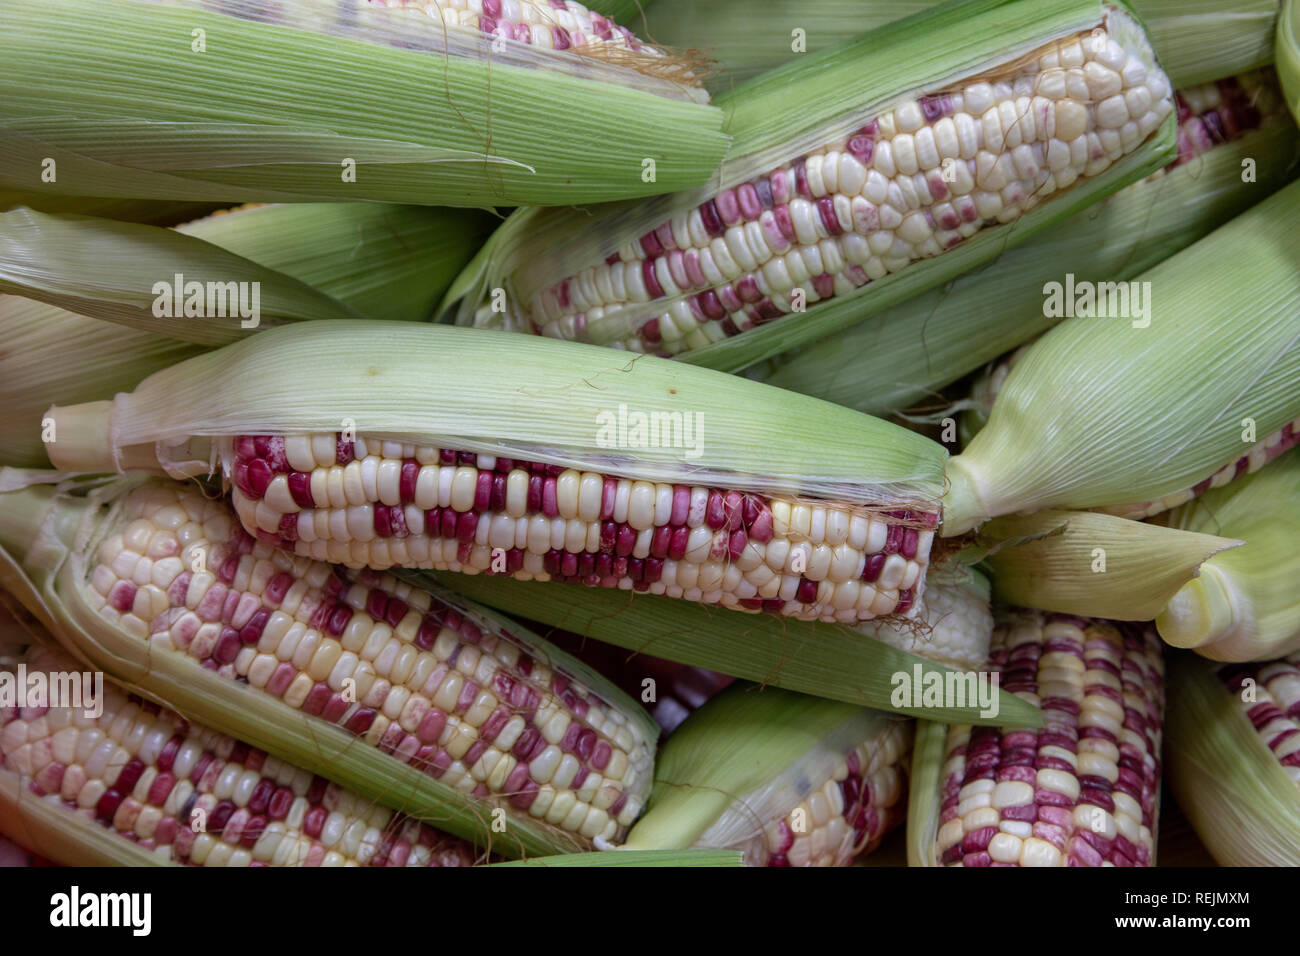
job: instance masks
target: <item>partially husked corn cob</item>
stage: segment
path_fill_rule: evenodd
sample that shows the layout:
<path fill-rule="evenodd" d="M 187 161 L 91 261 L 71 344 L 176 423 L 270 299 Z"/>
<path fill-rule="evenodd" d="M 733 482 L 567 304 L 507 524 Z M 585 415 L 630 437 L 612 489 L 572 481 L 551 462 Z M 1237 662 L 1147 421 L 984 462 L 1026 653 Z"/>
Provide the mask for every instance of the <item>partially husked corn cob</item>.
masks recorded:
<path fill-rule="evenodd" d="M 904 651 L 958 669 L 979 669 L 987 663 L 994 623 L 989 604 L 990 588 L 988 580 L 977 570 L 950 563 L 931 575 L 915 621 L 870 621 L 855 626 L 856 631 Z"/>
<path fill-rule="evenodd" d="M 889 614 L 907 614 L 919 592 L 939 515 L 934 512 L 898 510 L 871 514 L 826 502 L 753 494 L 723 488 L 644 481 L 462 451 L 330 433 L 305 436 L 237 436 L 221 456 L 229 465 L 234 507 L 245 527 L 276 547 L 350 567 L 418 567 L 631 589 L 750 611 L 762 610 L 806 619 L 852 621 Z"/>
<path fill-rule="evenodd" d="M 20 508 L 43 514 L 59 528 L 81 527 L 87 537 L 73 542 L 52 601 L 69 615 L 55 635 L 121 677 L 130 660 L 143 664 L 143 673 L 129 675 L 133 685 L 171 704 L 179 681 L 202 696 L 184 701 L 187 714 L 384 802 L 484 843 L 491 841 L 486 818 L 505 814 L 506 852 L 519 852 L 511 833 L 528 849 L 589 847 L 596 841 L 617 842 L 640 811 L 650 786 L 656 730 L 651 720 L 611 684 L 540 639 L 441 593 L 371 572 L 351 573 L 270 548 L 242 531 L 225 501 L 210 498 L 196 487 L 155 480 L 110 487 L 107 510 L 97 500 L 52 495 L 45 489 L 25 504 L 0 495 L 6 548 L 35 535 Z M 445 800 L 473 811 L 469 822 L 456 816 Z M 309 743 L 300 749 L 295 734 L 306 732 Z"/>
<path fill-rule="evenodd" d="M 1230 664 L 1219 668 L 1218 676 L 1239 701 L 1251 724 L 1291 781 L 1300 789 L 1300 651 L 1282 659 L 1262 664 Z"/>
<path fill-rule="evenodd" d="M 1002 620 L 994 636 L 993 662 L 1001 675 L 1003 689 L 1040 704 L 1046 724 L 1042 730 L 1004 730 L 923 723 L 918 733 L 909 819 L 909 852 L 912 865 L 1011 866 L 1148 866 L 1154 863 L 1164 692 L 1160 642 L 1148 627 L 1018 611 Z"/>
<path fill-rule="evenodd" d="M 747 866 L 843 866 L 877 846 L 882 837 L 902 821 L 906 788 L 906 758 L 911 747 L 913 723 L 867 709 L 739 683 L 718 695 L 690 716 L 664 746 L 647 814 L 629 835 L 627 847 L 684 846 L 743 849 Z"/>
<path fill-rule="evenodd" d="M 106 683 L 99 716 L 78 708 L 54 705 L 0 708 L 0 767 L 19 775 L 32 794 L 102 826 L 167 860 L 203 866 L 460 866 L 473 864 L 476 853 L 470 845 L 366 800 L 359 795 L 229 737 L 201 726 Z M 34 647 L 24 662 L 29 672 L 76 672 L 68 657 Z"/>
<path fill-rule="evenodd" d="M 224 677 L 240 680 L 320 719 L 341 725 L 373 746 L 481 798 L 503 794 L 512 807 L 589 838 L 615 840 L 638 815 L 653 755 L 653 740 L 640 739 L 637 724 L 507 633 L 489 633 L 431 595 L 378 574 L 341 575 L 322 563 L 289 556 L 254 540 L 233 521 L 226 505 L 180 487 L 153 483 L 128 495 L 122 514 L 123 530 L 104 539 L 90 574 L 89 604 L 155 649 L 175 649 Z M 198 553 L 208 570 L 188 571 Z"/>
<path fill-rule="evenodd" d="M 1099 511 L 1131 519 L 1145 519 L 1177 507 L 1195 499 L 1212 489 L 1220 488 L 1243 476 L 1253 474 L 1288 451 L 1300 444 L 1300 416 L 1253 445 L 1249 452 L 1230 464 L 1224 466 L 1191 487 L 1150 501 L 1127 505 L 1099 507 Z"/>
<path fill-rule="evenodd" d="M 1265 663 L 1217 665 L 1184 653 L 1174 657 L 1170 686 L 1166 776 L 1172 792 L 1200 838 L 1219 864 L 1227 866 L 1300 866 L 1300 654 L 1293 654 Z"/>
<path fill-rule="evenodd" d="M 1179 129 L 1177 154 L 1165 168 L 1037 234 L 1034 240 L 1007 251 L 988 267 L 961 275 L 946 286 L 918 295 L 841 334 L 793 351 L 749 372 L 763 381 L 875 414 L 936 405 L 938 391 L 1059 323 L 1062 310 L 1045 308 L 1045 294 L 1055 286 L 1074 284 L 1127 281 L 1188 246 L 1288 182 L 1300 149 L 1300 135 L 1283 104 L 1272 69 L 1265 69 L 1177 92 Z M 963 432 L 975 433 L 987 418 L 991 394 L 971 394 L 975 406 L 962 416 Z"/>
<path fill-rule="evenodd" d="M 965 3 L 901 22 L 870 35 L 782 72 L 792 88 L 855 66 L 865 75 L 888 75 L 903 88 L 860 88 L 860 78 L 845 79 L 838 112 L 819 105 L 780 125 L 771 114 L 795 101 L 794 92 L 766 107 L 778 81 L 765 76 L 722 103 L 740 114 L 732 125 L 737 142 L 715 186 L 647 204 L 643 209 L 619 207 L 592 223 L 589 214 L 522 212 L 506 224 L 471 271 L 479 297 L 462 305 L 457 320 L 737 368 L 759 343 L 780 340 L 788 347 L 832 321 L 823 304 L 836 303 L 836 322 L 859 302 L 875 299 L 875 284 L 901 272 L 917 272 L 920 260 L 940 258 L 985 231 L 1014 242 L 1016 230 L 997 230 L 1041 205 L 1086 205 L 1080 190 L 1116 188 L 1149 153 L 1170 151 L 1171 88 L 1137 23 L 1118 7 L 1081 5 L 1067 19 L 1032 29 L 981 58 L 974 43 L 960 66 L 905 46 L 903 25 L 919 34 L 934 28 L 941 49 L 954 20 L 966 16 L 970 35 L 994 23 L 993 4 Z M 876 65 L 869 56 L 882 48 L 914 60 L 900 72 Z M 788 316 L 811 330 L 775 331 Z M 1016 18 L 1012 4 L 1002 4 L 995 17 Z M 740 336 L 756 342 L 713 349 Z M 917 275 L 911 288 L 922 289 L 927 278 Z"/>
<path fill-rule="evenodd" d="M 68 470 L 162 469 L 175 476 L 203 474 L 217 461 L 233 487 L 235 508 L 249 532 L 296 553 L 351 566 L 447 569 L 640 590 L 737 609 L 848 623 L 891 614 L 912 614 L 923 590 L 941 491 L 942 447 L 896 426 L 728 375 L 644 356 L 629 367 L 610 350 L 540 338 L 437 325 L 319 322 L 274 329 L 159 372 L 112 401 L 51 409 L 47 417 L 58 437 L 46 446 L 56 467 Z M 313 366 L 316 384 L 284 378 L 285 361 Z M 519 371 L 508 387 L 498 387 L 495 378 L 504 365 Z M 232 400 L 232 379 L 260 383 Z M 429 368 L 440 368 L 437 390 L 429 391 Z"/>
<path fill-rule="evenodd" d="M 472 29 L 505 40 L 556 50 L 571 50 L 576 53 L 597 56 L 612 50 L 643 54 L 649 57 L 662 57 L 663 53 L 655 47 L 642 43 L 626 28 L 572 0 L 397 0 L 372 0 L 373 6 L 420 10 L 444 24 Z"/>
<path fill-rule="evenodd" d="M 1162 74 L 1142 63 L 1147 54 L 1120 30 L 1052 43 L 1006 74 L 905 103 L 864 120 L 854 132 L 717 195 L 649 231 L 610 258 L 532 295 L 528 310 L 535 332 L 589 341 L 586 329 L 599 326 L 607 313 L 662 300 L 662 310 L 629 335 L 604 344 L 669 356 L 789 315 L 819 301 L 846 294 L 924 258 L 938 256 L 984 228 L 1009 223 L 1083 177 L 1098 176 L 1157 130 L 1170 111 L 1169 84 Z"/>

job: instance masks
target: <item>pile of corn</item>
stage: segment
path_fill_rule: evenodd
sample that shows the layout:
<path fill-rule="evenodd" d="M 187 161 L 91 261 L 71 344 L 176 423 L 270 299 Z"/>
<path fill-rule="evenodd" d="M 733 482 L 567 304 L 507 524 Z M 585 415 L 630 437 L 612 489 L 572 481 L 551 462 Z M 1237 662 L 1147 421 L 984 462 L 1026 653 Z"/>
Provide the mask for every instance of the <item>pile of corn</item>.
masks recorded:
<path fill-rule="evenodd" d="M 1300 230 L 1300 3 L 1085 0 L 908 0 L 880 5 L 679 0 L 8 0 L 0 30 L 0 403 L 0 865 L 455 866 L 538 860 L 627 865 L 1157 866 L 1167 794 L 1194 828 L 1201 863 L 1300 864 Z"/>

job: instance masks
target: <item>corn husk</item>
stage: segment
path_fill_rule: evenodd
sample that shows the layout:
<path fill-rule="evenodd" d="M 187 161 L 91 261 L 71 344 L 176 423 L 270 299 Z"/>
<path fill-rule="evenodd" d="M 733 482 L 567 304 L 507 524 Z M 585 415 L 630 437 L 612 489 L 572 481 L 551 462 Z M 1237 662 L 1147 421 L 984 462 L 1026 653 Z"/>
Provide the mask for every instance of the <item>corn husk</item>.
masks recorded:
<path fill-rule="evenodd" d="M 39 191 L 19 191 L 0 189 L 0 212 L 25 206 L 45 213 L 67 213 L 164 226 L 196 219 L 232 205 L 234 203 L 133 200 L 110 199 L 95 197 L 68 196 Z"/>
<path fill-rule="evenodd" d="M 1218 661 L 1255 661 L 1276 659 L 1300 648 L 1300 595 L 1295 587 L 1300 563 L 1295 544 L 1300 537 L 1300 454 L 1294 449 L 1258 471 L 1211 490 L 1168 515 L 1164 521 L 1173 528 L 1244 539 L 1243 547 L 1214 556 L 1201 570 L 1201 575 L 1183 586 L 1155 620 L 1163 639 L 1174 646 L 1195 649 L 1198 654 Z"/>
<path fill-rule="evenodd" d="M 1292 114 L 1300 123 L 1300 4 L 1293 0 L 1282 0 L 1276 32 L 1276 60 L 1282 87 Z"/>
<path fill-rule="evenodd" d="M 1249 705 L 1225 686 L 1208 662 L 1190 654 L 1172 654 L 1168 701 L 1165 776 L 1171 791 L 1202 842 L 1220 865 L 1229 866 L 1300 866 L 1300 792 L 1260 736 L 1246 712 Z"/>
<path fill-rule="evenodd" d="M 1083 281 L 1128 281 L 1188 246 L 1281 187 L 1293 177 L 1300 152 L 1300 134 L 1277 100 L 1263 126 L 1192 160 L 1125 189 L 1006 253 L 985 267 L 960 276 L 949 285 L 921 294 L 842 334 L 781 357 L 754 376 L 770 383 L 876 414 L 943 403 L 938 390 L 1062 321 L 1045 314 L 1043 288 L 1047 282 L 1061 282 L 1066 271 Z M 1254 176 L 1245 182 L 1242 161 L 1251 160 Z"/>
<path fill-rule="evenodd" d="M 882 626 L 848 626 L 785 619 L 766 614 L 749 615 L 668 598 L 569 585 L 439 573 L 431 577 L 477 601 L 507 613 L 628 649 L 740 677 L 763 685 L 910 716 L 925 716 L 976 724 L 993 722 L 971 706 L 936 709 L 896 705 L 894 675 L 920 673 L 924 682 L 949 674 L 950 668 L 899 648 L 905 645 L 920 654 L 928 654 L 925 630 L 902 622 L 887 636 Z M 1013 695 L 999 691 L 999 725 L 1038 726 L 1042 718 L 1037 709 Z"/>
<path fill-rule="evenodd" d="M 961 533 L 994 516 L 1046 508 L 1080 509 L 1150 500 L 1190 487 L 1242 455 L 1248 420 L 1258 435 L 1271 435 L 1300 414 L 1300 270 L 1300 233 L 1293 227 L 1300 210 L 1300 183 L 1294 183 L 1142 276 L 1151 306 L 1149 324 L 1126 318 L 1072 318 L 1055 327 L 1028 350 L 1002 385 L 987 425 L 964 452 L 948 462 L 943 534 Z M 1231 282 L 1225 282 L 1223 268 L 1231 268 Z"/>
<path fill-rule="evenodd" d="M 647 810 L 629 834 L 625 847 L 633 849 L 701 847 L 744 851 L 747 858 L 759 856 L 766 825 L 784 817 L 826 781 L 846 751 L 866 740 L 876 739 L 880 748 L 905 753 L 911 737 L 911 724 L 871 710 L 780 691 L 736 684 L 713 698 L 684 722 L 660 751 L 655 780 Z"/>
<path fill-rule="evenodd" d="M 136 477 L 72 486 L 33 485 L 0 495 L 0 585 L 17 597 L 69 654 L 124 686 L 219 731 L 350 788 L 368 798 L 508 857 L 569 852 L 587 848 L 577 838 L 529 817 L 510 813 L 504 834 L 491 827 L 489 805 L 373 747 L 362 745 L 346 729 L 314 718 L 271 696 L 217 675 L 186 654 L 153 652 L 152 647 L 104 618 L 79 596 L 88 585 L 88 560 L 104 535 L 115 527 L 115 502 L 140 480 Z M 443 591 L 438 594 L 487 631 L 503 627 L 586 684 L 642 725 L 649 740 L 658 733 L 652 719 L 615 686 L 573 658 L 512 623 Z"/>
<path fill-rule="evenodd" d="M 1098 513 L 1045 510 L 1031 515 L 997 518 L 983 526 L 972 550 L 987 549 L 985 562 L 992 573 L 994 597 L 1003 603 L 1086 617 L 1102 617 L 1114 620 L 1146 621 L 1161 613 L 1176 594 L 1214 561 L 1224 559 L 1244 541 L 1188 531 L 1180 531 Z"/>
<path fill-rule="evenodd" d="M 524 209 L 513 214 L 456 282 L 444 303 L 458 323 L 520 331 L 529 327 L 524 308 L 536 292 L 600 262 L 646 232 L 732 187 L 824 144 L 829 137 L 858 128 L 864 120 L 916 93 L 945 89 L 956 81 L 997 67 L 1053 39 L 1098 26 L 1105 15 L 1102 4 L 1091 0 L 968 0 L 950 3 L 886 25 L 819 54 L 801 57 L 719 98 L 734 139 L 720 173 L 702 188 L 637 203 L 628 202 L 595 209 Z M 1084 179 L 1021 216 L 1011 228 L 985 228 L 937 257 L 921 260 L 846 294 L 809 305 L 807 310 L 678 355 L 678 360 L 734 372 L 801 345 L 835 334 L 994 258 L 1007 248 L 1032 239 L 1043 229 L 1162 167 L 1175 157 L 1173 116 L 1148 140 L 1101 175 Z M 598 321 L 587 320 L 584 339 L 599 345 L 621 340 L 684 297 L 680 295 L 607 309 Z M 495 290 L 503 291 L 505 311 L 496 311 Z"/>
<path fill-rule="evenodd" d="M 601 56 L 549 50 L 453 26 L 419 8 L 390 10 L 361 1 L 286 0 L 271 7 L 253 0 L 11 0 L 0 34 L 0 188 L 119 198 L 236 201 L 376 201 L 465 206 L 603 201 L 688 188 L 705 181 L 725 150 L 721 112 L 710 107 L 682 59 L 645 53 Z M 643 175 L 643 160 L 654 160 L 654 176 Z"/>
<path fill-rule="evenodd" d="M 645 15 L 655 0 L 591 0 L 583 5 L 592 11 L 600 13 L 632 29 L 636 35 L 650 37 L 646 29 Z M 695 43 L 673 44 L 683 47 L 694 47 L 700 45 Z"/>
<path fill-rule="evenodd" d="M 754 15 L 753 4 L 744 0 L 659 0 L 647 10 L 648 35 L 667 45 L 700 47 L 718 63 L 718 73 L 710 78 L 710 87 L 720 92 L 799 56 L 801 52 L 815 53 L 837 42 L 843 35 L 877 27 L 936 5 L 934 0 L 766 0 L 760 17 Z M 1175 84 L 1181 85 L 1217 79 L 1265 64 L 1272 59 L 1272 37 L 1279 4 L 1272 0 L 1133 0 L 1132 6 L 1145 23 L 1160 62 Z M 791 49 L 798 40 L 802 46 L 800 53 Z"/>
<path fill-rule="evenodd" d="M 0 291 L 29 297 L 66 310 L 197 344 L 219 346 L 256 331 L 295 321 L 346 318 L 425 320 L 445 288 L 487 232 L 491 218 L 476 212 L 381 205 L 340 203 L 266 206 L 236 210 L 171 229 L 85 217 L 48 214 L 22 209 L 0 214 Z M 191 283 L 249 286 L 208 304 L 200 293 L 195 314 L 189 311 Z M 258 308 L 240 312 L 256 284 Z"/>
<path fill-rule="evenodd" d="M 573 343 L 436 325 L 339 321 L 298 323 L 266 332 L 156 373 L 112 402 L 52 410 L 59 437 L 48 446 L 58 468 L 107 471 L 148 460 L 177 477 L 209 473 L 213 443 L 195 438 L 340 430 L 346 420 L 361 434 L 659 481 L 682 479 L 745 491 L 802 494 L 874 505 L 939 498 L 943 449 L 923 437 L 868 416 L 727 375 L 644 356 L 632 362 L 610 350 Z M 695 448 L 618 448 L 618 437 L 602 427 L 620 408 L 678 415 L 702 426 Z M 818 422 L 817 432 L 790 429 L 789 422 Z"/>

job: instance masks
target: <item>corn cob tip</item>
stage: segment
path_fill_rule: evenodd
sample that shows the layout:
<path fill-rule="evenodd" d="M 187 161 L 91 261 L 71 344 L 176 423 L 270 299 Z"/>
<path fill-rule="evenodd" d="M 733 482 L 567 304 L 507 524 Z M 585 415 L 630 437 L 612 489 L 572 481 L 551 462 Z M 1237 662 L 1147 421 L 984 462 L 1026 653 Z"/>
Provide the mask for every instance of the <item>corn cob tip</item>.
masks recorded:
<path fill-rule="evenodd" d="M 1156 625 L 1162 639 L 1171 646 L 1187 649 L 1200 648 L 1231 630 L 1238 617 L 1237 609 L 1245 599 L 1233 582 L 1231 575 L 1224 574 L 1213 562 L 1201 566 L 1199 575 L 1186 583 L 1170 601 L 1163 612 L 1156 617 Z"/>

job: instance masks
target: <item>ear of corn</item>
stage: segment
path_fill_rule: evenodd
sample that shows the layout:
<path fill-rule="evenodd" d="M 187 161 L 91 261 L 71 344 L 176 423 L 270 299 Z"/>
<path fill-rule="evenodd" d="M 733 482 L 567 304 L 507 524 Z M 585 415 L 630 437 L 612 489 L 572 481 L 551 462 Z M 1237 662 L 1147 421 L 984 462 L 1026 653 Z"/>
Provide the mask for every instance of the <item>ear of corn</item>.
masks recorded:
<path fill-rule="evenodd" d="M 173 338 L 211 346 L 226 344 L 261 328 L 304 319 L 369 318 L 427 320 L 438 297 L 487 231 L 488 216 L 473 212 L 356 203 L 265 206 L 230 211 L 170 230 L 103 219 L 48 214 L 22 209 L 0 214 L 0 290 L 33 298 L 58 307 Z M 256 287 L 252 318 L 242 310 L 251 296 L 240 286 Z"/>
<path fill-rule="evenodd" d="M 1267 664 L 1215 666 L 1190 654 L 1175 654 L 1171 660 L 1166 778 L 1178 804 L 1215 860 L 1225 866 L 1300 866 L 1300 726 L 1300 672 L 1296 655 Z"/>
<path fill-rule="evenodd" d="M 766 74 L 722 100 L 735 139 L 719 178 L 704 189 L 602 211 L 524 210 L 508 220 L 453 290 L 462 300 L 458 322 L 539 332 L 735 370 L 847 327 L 962 273 L 1166 163 L 1174 153 L 1171 91 L 1136 23 L 1118 8 L 1089 1 L 969 0 L 919 14 Z"/>
<path fill-rule="evenodd" d="M 981 527 L 981 537 L 989 553 L 985 560 L 992 572 L 994 595 L 1000 602 L 1068 614 L 1084 615 L 1087 610 L 1114 620 L 1147 621 L 1161 614 L 1177 595 L 1245 542 L 1238 539 L 1166 528 L 1097 513 L 1045 510 L 1029 515 L 997 518 Z"/>
<path fill-rule="evenodd" d="M 945 498 L 943 534 L 958 534 L 995 515 L 1046 508 L 1090 508 L 1154 499 L 1189 488 L 1250 452 L 1257 436 L 1271 436 L 1300 415 L 1300 329 L 1295 321 L 1300 312 L 1300 233 L 1291 226 L 1300 211 L 1300 183 L 1294 183 L 1142 276 L 1149 323 L 1120 318 L 1070 319 L 1055 327 L 1028 350 L 1004 382 L 987 424 L 945 470 L 952 486 Z M 1234 282 L 1226 288 L 1217 270 L 1225 260 L 1234 263 Z"/>
<path fill-rule="evenodd" d="M 793 30 L 800 29 L 801 52 L 814 53 L 834 43 L 845 34 L 873 28 L 937 5 L 936 0 L 875 0 L 867 5 L 857 0 L 766 0 L 762 16 L 755 16 L 748 0 L 711 0 L 706 4 L 689 0 L 657 0 L 647 11 L 648 35 L 669 46 L 700 45 L 721 67 L 709 86 L 721 92 L 792 59 Z M 1145 24 L 1159 62 L 1176 85 L 1207 82 L 1262 65 L 1273 59 L 1272 43 L 1278 0 L 1134 0 L 1132 7 Z"/>
<path fill-rule="evenodd" d="M 973 574 L 965 583 L 960 569 L 946 567 L 938 582 L 933 605 L 927 592 L 923 621 L 900 621 L 890 628 L 868 624 L 853 628 L 760 615 L 744 618 L 704 606 L 645 595 L 623 595 L 599 590 L 577 595 L 571 586 L 438 574 L 434 576 L 470 598 L 503 611 L 624 648 L 734 675 L 757 683 L 862 706 L 953 721 L 988 722 L 974 706 L 919 710 L 894 706 L 892 675 L 921 669 L 924 681 L 947 672 L 935 660 L 959 667 L 980 667 L 987 655 L 990 634 L 986 596 L 980 593 L 982 579 Z M 1035 708 L 1004 692 L 999 696 L 1000 724 L 1035 727 L 1040 719 Z"/>
<path fill-rule="evenodd" d="M 689 718 L 662 749 L 647 813 L 629 835 L 628 848 L 697 846 L 743 850 L 747 865 L 788 866 L 845 866 L 859 853 L 869 852 L 886 832 L 901 821 L 906 787 L 905 759 L 911 744 L 912 724 L 881 713 L 780 691 L 737 685 L 720 694 Z"/>
<path fill-rule="evenodd" d="M 1063 283 L 1067 270 L 1077 281 L 1128 281 L 1206 235 L 1291 179 L 1300 151 L 1300 135 L 1286 111 L 1270 71 L 1265 71 L 1179 92 L 1179 158 L 1160 173 L 1132 185 L 1004 254 L 985 268 L 962 275 L 948 285 L 917 296 L 850 330 L 783 356 L 755 372 L 765 382 L 877 414 L 936 403 L 938 390 L 1059 322 L 1044 306 L 1047 283 Z"/>
<path fill-rule="evenodd" d="M 354 567 L 426 567 L 636 589 L 752 611 L 847 622 L 914 611 L 922 592 L 941 485 L 942 447 L 894 425 L 745 380 L 647 357 L 630 364 L 596 347 L 441 326 L 321 322 L 279 328 L 155 374 L 113 402 L 53 409 L 52 462 L 64 469 L 164 468 L 176 476 L 207 473 L 214 453 L 235 487 L 234 504 L 251 533 L 300 553 Z M 496 381 L 502 367 L 515 370 L 508 388 Z M 312 368 L 312 383 L 284 371 Z M 426 385 L 439 368 L 436 395 Z"/>
<path fill-rule="evenodd" d="M 1155 620 L 1162 637 L 1173 646 L 1191 648 L 1213 660 L 1250 661 L 1274 659 L 1300 649 L 1300 598 L 1296 589 L 1297 570 L 1296 541 L 1300 534 L 1300 452 L 1292 450 L 1268 466 L 1217 489 L 1167 515 L 1167 522 L 1175 528 L 1242 538 L 1245 546 L 1213 556 L 1201 570 L 1200 575 L 1182 586 Z"/>
<path fill-rule="evenodd" d="M 273 551 L 240 531 L 226 504 L 171 482 L 117 480 L 82 497 L 38 485 L 0 496 L 0 540 L 5 548 L 3 582 L 40 618 L 65 648 L 122 682 L 278 757 L 508 856 L 587 849 L 601 840 L 616 842 L 637 815 L 649 789 L 657 727 L 636 705 L 594 672 L 520 628 L 445 595 L 376 575 L 341 576 L 333 568 Z"/>
<path fill-rule="evenodd" d="M 73 865 L 137 865 L 172 862 L 204 866 L 466 866 L 475 860 L 473 848 L 312 774 L 127 693 L 107 683 L 95 711 L 56 704 L 0 710 L 0 824 L 50 859 Z M 80 673 L 70 657 L 34 647 L 7 677 L 13 681 L 40 672 L 49 678 Z"/>
<path fill-rule="evenodd" d="M 131 0 L 67 0 L 54 8 L 38 0 L 14 0 L 0 30 L 0 128 L 4 129 L 0 187 L 121 198 L 235 201 L 377 201 L 466 206 L 610 200 L 693 187 L 705 181 L 725 150 L 721 112 L 710 106 L 684 62 L 638 42 L 629 32 L 567 0 L 562 5 L 522 0 L 492 17 L 453 3 L 286 0 L 269 10 L 258 0 L 174 0 L 164 5 Z M 46 159 L 56 163 L 57 178 L 50 180 Z M 42 76 L 38 97 L 29 78 Z"/>
<path fill-rule="evenodd" d="M 1036 731 L 952 726 L 922 721 L 918 728 L 912 767 L 908 822 L 909 865 L 1014 866 L 1153 866 L 1158 815 L 1164 692 L 1160 641 L 1148 627 L 1021 611 L 1001 617 L 994 638 L 994 665 L 1001 671 L 1003 688 L 1042 706 L 1045 727 Z"/>
<path fill-rule="evenodd" d="M 1283 91 L 1292 114 L 1300 123 L 1300 4 L 1293 0 L 1282 0 L 1277 26 L 1276 39 L 1276 58 Z"/>

